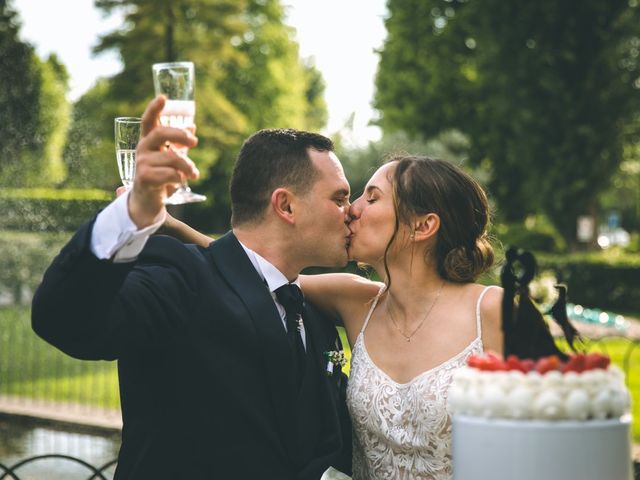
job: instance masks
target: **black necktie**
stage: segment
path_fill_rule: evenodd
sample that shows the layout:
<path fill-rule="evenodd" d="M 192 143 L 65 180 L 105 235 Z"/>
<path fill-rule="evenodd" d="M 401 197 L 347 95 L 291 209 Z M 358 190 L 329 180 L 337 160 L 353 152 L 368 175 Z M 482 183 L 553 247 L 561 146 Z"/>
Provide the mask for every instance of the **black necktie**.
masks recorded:
<path fill-rule="evenodd" d="M 294 284 L 286 284 L 275 290 L 276 297 L 285 310 L 286 314 L 287 338 L 294 354 L 295 362 L 294 369 L 297 383 L 299 387 L 304 371 L 306 354 L 302 340 L 302 333 L 299 327 L 299 320 L 301 323 L 301 319 L 304 302 L 304 297 L 299 287 Z"/>

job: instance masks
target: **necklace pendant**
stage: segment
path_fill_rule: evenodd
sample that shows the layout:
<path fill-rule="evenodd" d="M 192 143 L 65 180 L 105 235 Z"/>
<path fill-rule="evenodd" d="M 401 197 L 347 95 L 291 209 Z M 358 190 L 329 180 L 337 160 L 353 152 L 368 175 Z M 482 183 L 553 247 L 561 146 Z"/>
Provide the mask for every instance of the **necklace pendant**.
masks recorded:
<path fill-rule="evenodd" d="M 406 338 L 407 343 L 410 343 L 411 341 L 411 337 L 407 337 L 409 338 Z"/>

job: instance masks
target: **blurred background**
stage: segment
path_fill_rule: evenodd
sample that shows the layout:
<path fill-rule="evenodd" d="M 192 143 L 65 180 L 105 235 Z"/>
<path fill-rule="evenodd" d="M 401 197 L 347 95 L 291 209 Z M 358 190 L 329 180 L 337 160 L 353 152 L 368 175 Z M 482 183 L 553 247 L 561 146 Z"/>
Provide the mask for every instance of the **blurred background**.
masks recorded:
<path fill-rule="evenodd" d="M 0 399 L 64 402 L 118 410 L 115 366 L 99 363 L 80 368 L 35 338 L 29 327 L 29 302 L 43 271 L 71 233 L 111 200 L 119 183 L 113 140 L 113 117 L 140 115 L 153 95 L 151 63 L 185 59 L 196 63 L 196 97 L 199 146 L 190 153 L 203 175 L 191 188 L 208 196 L 207 203 L 176 207 L 172 213 L 205 232 L 215 236 L 229 229 L 228 179 L 242 140 L 259 128 L 290 127 L 324 132 L 334 140 L 356 198 L 371 174 L 388 154 L 401 151 L 443 158 L 463 167 L 486 187 L 493 209 L 492 239 L 499 254 L 508 244 L 534 251 L 540 264 L 540 279 L 533 292 L 542 307 L 553 301 L 555 282 L 568 284 L 571 317 L 589 327 L 593 338 L 615 336 L 611 354 L 633 372 L 640 308 L 640 11 L 639 0 L 527 1 L 463 0 L 157 0 L 0 0 L 0 241 Z M 102 379 L 86 392 L 74 379 L 87 376 Z M 629 384 L 639 405 L 640 375 L 631 374 Z M 497 282 L 496 271 L 482 281 Z"/>

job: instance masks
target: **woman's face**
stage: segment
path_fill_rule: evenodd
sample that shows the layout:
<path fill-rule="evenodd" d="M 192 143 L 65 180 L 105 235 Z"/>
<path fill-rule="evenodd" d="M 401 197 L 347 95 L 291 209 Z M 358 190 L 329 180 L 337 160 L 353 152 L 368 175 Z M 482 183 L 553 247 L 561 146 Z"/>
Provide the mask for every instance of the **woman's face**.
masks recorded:
<path fill-rule="evenodd" d="M 379 168 L 367 183 L 363 195 L 353 202 L 349 212 L 352 220 L 349 226 L 352 233 L 349 250 L 349 259 L 374 265 L 379 264 L 383 259 L 385 249 L 394 231 L 395 223 L 395 216 L 391 179 L 396 165 L 394 161 Z"/>

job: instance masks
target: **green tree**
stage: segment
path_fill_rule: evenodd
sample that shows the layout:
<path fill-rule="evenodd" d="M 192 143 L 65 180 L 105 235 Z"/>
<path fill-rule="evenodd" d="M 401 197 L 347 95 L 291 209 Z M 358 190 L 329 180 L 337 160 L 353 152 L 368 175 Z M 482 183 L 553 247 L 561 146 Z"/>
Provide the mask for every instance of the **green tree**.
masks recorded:
<path fill-rule="evenodd" d="M 636 0 L 566 2 L 555 0 L 501 2 L 496 0 L 390 0 L 387 27 L 389 34 L 382 51 L 377 80 L 376 106 L 381 112 L 381 125 L 387 130 L 402 130 L 427 137 L 452 128 L 462 130 L 470 139 L 470 160 L 476 165 L 491 165 L 490 191 L 498 202 L 500 215 L 507 220 L 520 220 L 533 211 L 543 210 L 566 240 L 573 244 L 577 216 L 595 210 L 598 197 L 620 164 L 624 145 L 637 128 L 632 128 L 640 105 L 640 89 L 638 56 L 640 51 L 640 10 Z"/>
<path fill-rule="evenodd" d="M 242 140 L 257 129 L 271 127 L 320 128 L 326 120 L 326 107 L 323 100 L 324 86 L 321 76 L 311 63 L 301 61 L 293 30 L 284 24 L 283 8 L 279 0 L 95 0 L 95 5 L 108 14 L 118 9 L 125 13 L 125 20 L 121 29 L 103 36 L 95 49 L 96 53 L 114 49 L 120 53 L 124 66 L 122 72 L 112 78 L 106 100 L 127 107 L 119 115 L 131 115 L 141 111 L 152 96 L 151 63 L 175 60 L 190 60 L 196 64 L 196 116 L 199 144 L 190 154 L 203 174 L 201 182 L 193 187 L 209 196 L 207 204 L 188 208 L 190 222 L 204 229 L 222 229 L 227 227 L 229 218 L 228 183 L 232 164 Z M 211 219 L 212 205 L 215 219 Z"/>
<path fill-rule="evenodd" d="M 305 125 L 305 74 L 298 55 L 298 47 L 291 39 L 293 30 L 283 24 L 283 8 L 279 0 L 247 0 L 247 28 L 241 37 L 234 38 L 233 43 L 242 55 L 228 65 L 227 74 L 222 88 L 247 119 L 246 133 L 262 128 L 288 126 L 302 129 Z M 272 107 L 267 109 L 261 99 L 268 99 Z"/>
<path fill-rule="evenodd" d="M 0 116 L 3 120 L 0 131 L 3 141 L 1 147 L 0 177 L 2 185 L 17 186 L 29 184 L 49 185 L 59 183 L 65 175 L 62 159 L 62 150 L 69 119 L 69 105 L 66 98 L 68 76 L 64 67 L 54 55 L 44 62 L 38 58 L 32 46 L 18 39 L 20 24 L 16 13 L 8 0 L 0 0 Z"/>
<path fill-rule="evenodd" d="M 327 104 L 324 98 L 325 89 L 326 85 L 321 73 L 316 67 L 313 59 L 308 59 L 304 61 L 304 66 L 306 77 L 306 89 L 305 94 L 307 103 L 306 118 L 306 129 L 310 131 L 318 131 L 326 125 L 328 118 Z"/>
<path fill-rule="evenodd" d="M 112 79 L 109 99 L 117 103 L 128 101 L 129 111 L 122 111 L 120 115 L 138 116 L 154 94 L 151 71 L 151 64 L 159 62 L 186 60 L 193 61 L 196 66 L 196 119 L 200 141 L 199 146 L 191 155 L 205 175 L 208 167 L 216 161 L 221 151 L 239 142 L 246 127 L 246 119 L 220 88 L 220 84 L 225 78 L 229 64 L 242 61 L 243 56 L 232 43 L 232 39 L 242 35 L 246 28 L 246 21 L 243 15 L 246 1 L 240 0 L 95 0 L 95 6 L 108 14 L 118 9 L 126 14 L 121 29 L 102 36 L 94 51 L 98 53 L 110 50 L 118 50 L 123 62 L 123 70 Z"/>
<path fill-rule="evenodd" d="M 34 141 L 38 110 L 38 95 L 40 80 L 33 61 L 35 54 L 32 46 L 19 40 L 18 36 L 20 26 L 18 17 L 8 0 L 0 0 L 0 116 L 3 120 L 0 125 L 0 134 L 3 139 L 0 149 L 2 160 L 0 164 L 0 176 L 3 184 L 15 184 L 12 176 L 18 174 L 17 166 L 20 161 L 20 155 L 27 149 L 35 149 Z"/>
<path fill-rule="evenodd" d="M 468 146 L 468 140 L 458 132 L 452 131 L 445 132 L 426 141 L 417 137 L 410 137 L 404 132 L 397 132 L 385 135 L 378 141 L 369 143 L 364 146 L 351 147 L 343 145 L 342 137 L 351 135 L 349 121 L 341 130 L 332 136 L 336 145 L 336 152 L 344 166 L 345 172 L 351 187 L 352 201 L 362 194 L 366 184 L 373 174 L 385 161 L 396 155 L 421 155 L 445 159 L 461 167 L 472 174 L 477 178 L 482 179 L 487 174 L 476 169 L 472 170 L 469 165 L 467 156 Z"/>
<path fill-rule="evenodd" d="M 605 214 L 613 210 L 618 211 L 621 216 L 621 226 L 625 229 L 640 232 L 640 143 L 628 148 L 628 150 L 635 150 L 635 156 L 622 162 L 619 169 L 613 177 L 609 187 L 602 195 L 600 201 L 603 212 Z M 600 220 L 604 223 L 603 219 Z"/>
<path fill-rule="evenodd" d="M 69 76 L 65 66 L 60 61 L 56 55 L 52 53 L 46 61 L 40 63 L 41 86 L 40 90 L 39 107 L 38 130 L 35 137 L 42 143 L 37 153 L 44 161 L 43 169 L 34 172 L 41 181 L 31 181 L 30 185 L 41 183 L 43 185 L 58 185 L 65 179 L 67 172 L 63 157 L 64 148 L 71 119 L 71 105 L 67 98 Z M 35 158 L 34 164 L 39 163 Z"/>
<path fill-rule="evenodd" d="M 108 79 L 101 79 L 74 104 L 71 125 L 67 138 L 64 155 L 68 175 L 65 181 L 65 187 L 82 188 L 94 187 L 112 191 L 121 183 L 116 165 L 114 141 L 114 118 L 118 116 L 126 116 L 129 111 L 127 106 L 109 99 L 110 89 L 110 83 Z M 130 116 L 138 115 L 137 111 L 133 111 Z"/>
<path fill-rule="evenodd" d="M 293 40 L 294 30 L 284 23 L 284 12 L 280 0 L 248 0 L 246 13 L 247 29 L 242 36 L 233 38 L 233 43 L 241 55 L 227 65 L 226 79 L 220 85 L 229 100 L 236 106 L 246 120 L 243 138 L 262 128 L 294 128 L 318 131 L 326 123 L 327 113 L 324 97 L 324 82 L 321 75 L 310 60 L 301 60 L 297 43 Z M 210 192 L 211 202 L 202 209 L 190 209 L 189 221 L 196 223 L 211 231 L 220 231 L 229 227 L 230 203 L 228 196 L 228 184 L 240 141 L 221 154 L 219 161 L 211 167 L 209 177 L 202 186 Z M 214 215 L 210 215 L 212 203 Z"/>

